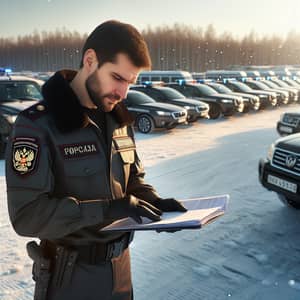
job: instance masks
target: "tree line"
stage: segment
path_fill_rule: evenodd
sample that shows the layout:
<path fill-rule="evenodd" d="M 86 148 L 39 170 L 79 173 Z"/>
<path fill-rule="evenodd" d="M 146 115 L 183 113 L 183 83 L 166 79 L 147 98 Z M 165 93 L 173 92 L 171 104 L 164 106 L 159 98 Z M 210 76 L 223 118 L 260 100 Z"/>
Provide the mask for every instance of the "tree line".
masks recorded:
<path fill-rule="evenodd" d="M 171 26 L 159 26 L 154 28 L 148 27 L 142 31 L 149 48 L 153 64 L 152 69 L 163 70 L 186 70 L 192 72 L 200 72 L 213 69 L 224 69 L 239 65 L 285 65 L 300 64 L 300 34 L 295 31 L 291 31 L 284 37 L 275 35 L 271 36 L 267 35 L 260 36 L 253 31 L 239 38 L 235 37 L 229 32 L 218 34 L 212 24 L 204 28 L 195 28 L 182 24 L 175 24 Z M 16 71 L 30 70 L 35 71 L 53 71 L 63 68 L 78 68 L 81 57 L 81 49 L 88 34 L 81 34 L 75 31 L 70 31 L 65 28 L 54 32 L 35 32 L 31 34 L 14 38 L 0 38 L 0 67 L 9 67 Z"/>

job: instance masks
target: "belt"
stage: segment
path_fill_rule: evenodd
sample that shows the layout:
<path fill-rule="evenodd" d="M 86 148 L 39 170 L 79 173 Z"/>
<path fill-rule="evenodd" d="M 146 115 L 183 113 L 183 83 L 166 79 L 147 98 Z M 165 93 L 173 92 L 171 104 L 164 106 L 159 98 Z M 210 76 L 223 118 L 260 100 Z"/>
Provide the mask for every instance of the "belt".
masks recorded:
<path fill-rule="evenodd" d="M 110 260 L 121 255 L 124 250 L 128 247 L 133 238 L 133 233 L 126 233 L 122 238 L 106 243 L 95 243 L 87 245 L 71 245 L 73 246 L 58 244 L 48 240 L 43 240 L 41 244 L 43 248 L 47 254 L 50 258 L 54 258 L 58 252 L 66 251 L 67 253 L 68 250 L 77 252 L 77 260 L 75 261 L 93 265 L 105 262 Z"/>

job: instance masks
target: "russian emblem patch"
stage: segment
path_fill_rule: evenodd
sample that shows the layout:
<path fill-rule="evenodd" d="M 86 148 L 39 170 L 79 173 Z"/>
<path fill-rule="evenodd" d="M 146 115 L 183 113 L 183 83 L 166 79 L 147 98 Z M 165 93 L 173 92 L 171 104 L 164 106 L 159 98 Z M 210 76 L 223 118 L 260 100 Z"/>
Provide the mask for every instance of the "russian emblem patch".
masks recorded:
<path fill-rule="evenodd" d="M 35 169 L 37 163 L 37 159 L 39 150 L 39 146 L 36 140 L 37 139 L 29 138 L 17 138 L 14 143 L 13 146 L 13 167 L 16 172 L 21 175 L 26 174 L 27 174 L 31 172 Z"/>

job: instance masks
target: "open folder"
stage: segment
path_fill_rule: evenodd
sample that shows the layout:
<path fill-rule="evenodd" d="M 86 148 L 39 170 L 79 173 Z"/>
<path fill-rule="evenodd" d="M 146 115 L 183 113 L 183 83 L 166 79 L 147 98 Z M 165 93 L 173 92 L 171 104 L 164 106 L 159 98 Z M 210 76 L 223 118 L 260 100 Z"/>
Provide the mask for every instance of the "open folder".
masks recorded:
<path fill-rule="evenodd" d="M 139 224 L 137 223 L 131 218 L 126 218 L 116 221 L 101 229 L 101 231 L 120 231 L 143 230 L 169 230 L 182 229 L 198 229 L 211 222 L 225 213 L 230 195 L 219 195 L 217 196 L 196 198 L 180 200 L 183 205 L 187 208 L 188 212 L 164 212 L 160 221 L 154 222 L 147 218 L 142 218 L 143 223 Z"/>

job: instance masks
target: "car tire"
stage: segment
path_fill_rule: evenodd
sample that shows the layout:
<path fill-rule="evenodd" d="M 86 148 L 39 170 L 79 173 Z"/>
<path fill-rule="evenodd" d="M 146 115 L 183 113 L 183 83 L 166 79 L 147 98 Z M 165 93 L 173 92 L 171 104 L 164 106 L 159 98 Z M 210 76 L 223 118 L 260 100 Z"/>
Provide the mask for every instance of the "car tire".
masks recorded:
<path fill-rule="evenodd" d="M 219 105 L 214 103 L 210 103 L 209 106 L 209 112 L 208 112 L 210 119 L 218 119 L 221 115 L 221 109 Z"/>
<path fill-rule="evenodd" d="M 152 118 L 148 115 L 143 114 L 143 115 L 138 116 L 136 121 L 136 125 L 139 131 L 142 133 L 146 134 L 152 132 L 154 128 L 154 122 Z"/>
<path fill-rule="evenodd" d="M 291 208 L 299 210 L 300 208 L 300 202 L 296 202 L 296 201 L 291 199 L 287 197 L 283 194 L 279 193 L 277 193 L 278 197 L 283 204 L 288 207 Z"/>

